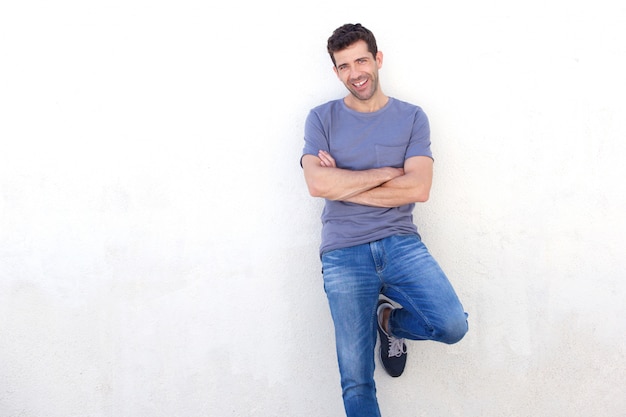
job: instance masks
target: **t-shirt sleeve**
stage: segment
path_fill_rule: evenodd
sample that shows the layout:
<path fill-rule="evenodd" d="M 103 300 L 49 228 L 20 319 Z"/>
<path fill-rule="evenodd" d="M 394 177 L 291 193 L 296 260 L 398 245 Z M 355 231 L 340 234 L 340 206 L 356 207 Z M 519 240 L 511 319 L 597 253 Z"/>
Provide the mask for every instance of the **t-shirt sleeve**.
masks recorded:
<path fill-rule="evenodd" d="M 405 159 L 415 156 L 426 156 L 432 159 L 433 157 L 430 146 L 431 142 L 430 139 L 430 127 L 428 118 L 424 111 L 419 108 L 415 115 L 412 129 L 411 136 L 405 157 Z"/>
<path fill-rule="evenodd" d="M 329 151 L 328 139 L 319 116 L 316 112 L 310 111 L 306 119 L 304 133 L 304 146 L 300 163 L 301 163 L 303 156 L 309 154 L 317 156 L 320 150 Z"/>

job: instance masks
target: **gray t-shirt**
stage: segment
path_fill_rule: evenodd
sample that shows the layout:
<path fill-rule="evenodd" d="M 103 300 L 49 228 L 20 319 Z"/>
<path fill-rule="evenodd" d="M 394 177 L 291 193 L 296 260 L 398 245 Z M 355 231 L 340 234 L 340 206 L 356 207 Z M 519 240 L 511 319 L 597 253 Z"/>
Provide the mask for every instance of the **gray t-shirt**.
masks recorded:
<path fill-rule="evenodd" d="M 317 156 L 319 150 L 328 151 L 336 161 L 337 167 L 350 170 L 362 170 L 384 167 L 403 167 L 406 158 L 416 156 L 426 156 L 432 158 L 430 147 L 430 130 L 427 116 L 420 107 L 396 99 L 390 98 L 387 104 L 380 110 L 370 113 L 361 113 L 348 108 L 342 99 L 328 102 L 311 110 L 306 120 L 303 155 L 310 154 Z M 371 242 L 397 234 L 417 234 L 417 229 L 413 222 L 414 203 L 393 208 L 380 208 L 339 201 L 327 200 L 321 217 L 323 227 L 320 253 Z"/>

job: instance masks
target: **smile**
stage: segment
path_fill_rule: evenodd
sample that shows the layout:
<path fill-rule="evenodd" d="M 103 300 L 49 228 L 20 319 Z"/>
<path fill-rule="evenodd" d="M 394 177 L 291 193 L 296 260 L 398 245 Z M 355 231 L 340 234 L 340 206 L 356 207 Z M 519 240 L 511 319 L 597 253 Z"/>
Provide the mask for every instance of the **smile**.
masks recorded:
<path fill-rule="evenodd" d="M 357 83 L 353 83 L 354 86 L 358 88 L 362 87 L 367 81 L 367 79 Z"/>

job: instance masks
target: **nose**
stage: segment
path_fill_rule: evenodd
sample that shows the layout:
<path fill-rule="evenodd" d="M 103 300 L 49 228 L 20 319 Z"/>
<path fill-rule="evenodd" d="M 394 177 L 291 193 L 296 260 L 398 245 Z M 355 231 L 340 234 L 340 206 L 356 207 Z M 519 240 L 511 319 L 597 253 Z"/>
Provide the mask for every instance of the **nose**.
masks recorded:
<path fill-rule="evenodd" d="M 349 74 L 349 78 L 351 81 L 355 81 L 361 78 L 362 73 L 354 68 L 353 66 L 350 70 Z"/>

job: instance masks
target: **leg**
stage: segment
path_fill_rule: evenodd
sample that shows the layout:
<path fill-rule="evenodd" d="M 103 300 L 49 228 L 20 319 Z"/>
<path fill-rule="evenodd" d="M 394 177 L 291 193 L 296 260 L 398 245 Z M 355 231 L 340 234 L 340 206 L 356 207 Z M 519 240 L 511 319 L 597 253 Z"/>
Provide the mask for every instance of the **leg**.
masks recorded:
<path fill-rule="evenodd" d="M 384 272 L 383 294 L 402 305 L 403 308 L 394 310 L 389 319 L 390 332 L 395 336 L 415 340 L 431 340 L 451 344 L 455 343 L 462 339 L 468 330 L 467 316 L 452 286 L 446 276 L 418 236 L 394 236 L 383 241 L 387 262 Z"/>
<path fill-rule="evenodd" d="M 344 404 L 348 417 L 381 417 L 376 397 L 376 390 L 374 380 L 374 350 L 376 342 L 376 321 L 375 312 L 381 285 L 367 244 L 354 247 L 332 251 L 323 255 L 324 286 L 328 299 L 332 317 L 334 322 L 336 345 Z"/>

